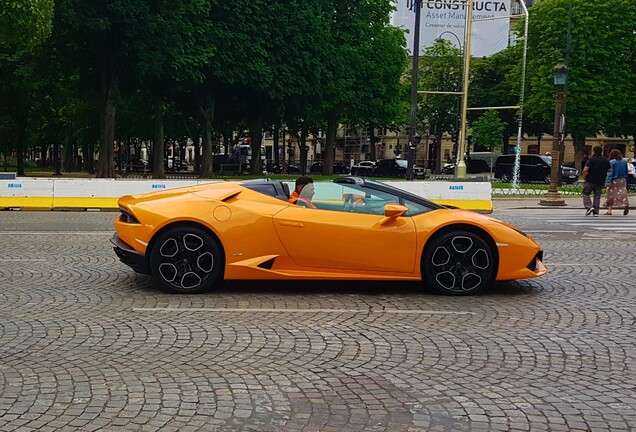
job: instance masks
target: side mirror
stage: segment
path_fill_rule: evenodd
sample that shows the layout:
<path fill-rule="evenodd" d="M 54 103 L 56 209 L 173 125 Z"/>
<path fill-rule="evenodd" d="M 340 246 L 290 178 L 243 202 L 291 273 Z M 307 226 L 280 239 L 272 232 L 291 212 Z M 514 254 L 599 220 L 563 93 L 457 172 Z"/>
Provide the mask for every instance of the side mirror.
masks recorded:
<path fill-rule="evenodd" d="M 408 211 L 408 207 L 398 204 L 386 204 L 384 209 L 384 213 L 385 217 L 380 221 L 380 225 L 384 225 L 390 221 L 402 216 Z"/>

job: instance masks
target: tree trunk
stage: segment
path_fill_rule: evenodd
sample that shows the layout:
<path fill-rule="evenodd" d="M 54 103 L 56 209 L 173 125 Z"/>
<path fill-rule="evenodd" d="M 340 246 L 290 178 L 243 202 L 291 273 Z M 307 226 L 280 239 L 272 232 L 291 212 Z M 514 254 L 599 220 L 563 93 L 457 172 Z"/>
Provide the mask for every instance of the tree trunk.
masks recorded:
<path fill-rule="evenodd" d="M 156 99 L 154 105 L 154 128 L 153 151 L 153 178 L 160 179 L 165 179 L 166 177 L 164 163 L 165 146 L 164 135 L 163 112 L 163 103 L 161 99 Z M 173 164 L 175 164 L 175 160 L 173 156 Z"/>
<path fill-rule="evenodd" d="M 114 88 L 110 87 L 106 92 L 105 97 L 105 105 L 102 114 L 100 123 L 99 154 L 97 170 L 97 178 L 115 178 L 114 161 L 114 133 L 116 108 L 113 101 L 113 96 Z"/>
<path fill-rule="evenodd" d="M 372 123 L 368 125 L 369 129 L 369 134 L 370 144 L 369 155 L 370 155 L 369 159 L 373 161 L 377 161 L 377 155 L 375 142 L 376 138 L 375 133 L 375 127 Z"/>
<path fill-rule="evenodd" d="M 250 171 L 252 175 L 258 175 L 262 174 L 261 148 L 262 142 L 262 132 L 263 116 L 259 113 L 253 118 L 249 133 L 252 139 L 251 144 L 251 150 Z"/>
<path fill-rule="evenodd" d="M 276 166 L 280 163 L 279 151 L 280 127 L 276 126 L 273 133 L 273 160 L 274 166 Z"/>
<path fill-rule="evenodd" d="M 17 168 L 17 176 L 25 176 L 24 150 L 26 146 L 26 137 L 27 117 L 20 117 L 17 122 L 17 140 L 16 144 Z"/>
<path fill-rule="evenodd" d="M 585 135 L 581 136 L 576 135 L 572 135 L 574 151 L 575 151 L 575 167 L 580 167 L 583 159 L 583 153 L 585 149 L 586 138 Z"/>
<path fill-rule="evenodd" d="M 337 133 L 338 124 L 338 120 L 334 117 L 330 117 L 327 122 L 326 139 L 325 147 L 323 151 L 323 175 L 333 175 L 333 165 L 335 157 L 335 145 Z"/>
<path fill-rule="evenodd" d="M 86 165 L 87 169 L 90 174 L 95 174 L 96 172 L 95 155 L 95 141 L 91 140 L 87 143 Z"/>
<path fill-rule="evenodd" d="M 194 171 L 200 174 L 201 166 L 201 134 L 199 129 L 196 134 L 193 138 L 194 142 Z"/>
<path fill-rule="evenodd" d="M 433 154 L 434 156 L 433 164 L 435 173 L 441 173 L 442 165 L 443 161 L 442 160 L 442 140 L 443 132 L 439 132 L 436 136 L 436 141 Z"/>
<path fill-rule="evenodd" d="M 203 119 L 203 148 L 201 166 L 201 177 L 208 178 L 213 175 L 213 163 L 212 140 L 212 124 L 214 116 L 214 101 L 207 107 L 200 107 Z"/>
<path fill-rule="evenodd" d="M 302 175 L 307 175 L 307 159 L 306 142 L 308 133 L 306 128 L 304 124 L 301 127 L 300 133 L 297 136 L 298 145 L 300 153 L 300 171 Z"/>
<path fill-rule="evenodd" d="M 64 149 L 63 163 L 63 167 L 65 172 L 70 172 L 73 170 L 74 158 L 74 144 L 70 136 L 70 132 L 68 128 L 65 128 Z"/>

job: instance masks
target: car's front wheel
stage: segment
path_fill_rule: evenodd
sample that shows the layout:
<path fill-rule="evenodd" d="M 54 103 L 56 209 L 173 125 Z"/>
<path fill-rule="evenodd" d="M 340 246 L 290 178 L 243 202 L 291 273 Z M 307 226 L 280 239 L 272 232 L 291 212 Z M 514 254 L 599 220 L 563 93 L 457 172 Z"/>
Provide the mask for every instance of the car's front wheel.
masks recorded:
<path fill-rule="evenodd" d="M 501 177 L 501 181 L 504 183 L 508 183 L 512 181 L 511 175 L 504 173 Z"/>
<path fill-rule="evenodd" d="M 449 295 L 465 295 L 474 294 L 482 290 L 494 279 L 496 264 L 492 250 L 488 243 L 479 235 L 470 231 L 458 230 L 445 233 L 434 237 L 426 247 L 423 256 L 421 268 L 423 279 L 426 285 L 439 293 Z"/>
<path fill-rule="evenodd" d="M 161 284 L 163 288 L 169 291 L 179 293 L 196 293 L 208 290 L 213 286 L 220 276 L 223 265 L 223 258 L 219 244 L 208 232 L 201 228 L 193 226 L 178 226 L 167 230 L 159 234 L 153 245 L 150 255 L 150 266 L 152 274 Z"/>

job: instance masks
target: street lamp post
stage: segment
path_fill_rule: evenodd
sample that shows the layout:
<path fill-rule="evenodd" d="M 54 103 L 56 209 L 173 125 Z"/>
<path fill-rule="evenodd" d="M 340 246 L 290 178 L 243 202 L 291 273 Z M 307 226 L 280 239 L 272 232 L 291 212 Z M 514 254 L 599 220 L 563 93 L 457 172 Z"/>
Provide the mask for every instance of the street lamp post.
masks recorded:
<path fill-rule="evenodd" d="M 558 183 L 560 172 L 560 145 L 563 132 L 562 127 L 562 108 L 566 98 L 565 85 L 566 87 L 568 68 L 563 62 L 559 62 L 555 67 L 554 72 L 554 83 L 556 88 L 555 99 L 555 107 L 553 132 L 552 157 L 550 183 L 549 189 L 544 198 L 539 203 L 540 205 L 551 206 L 565 206 L 566 204 L 558 190 Z"/>
<path fill-rule="evenodd" d="M 465 152 L 466 144 L 467 122 L 468 95 L 469 83 L 470 59 L 473 13 L 473 0 L 467 0 L 466 7 L 464 57 L 464 72 L 462 98 L 462 107 L 461 126 L 460 137 L 456 167 L 456 178 L 466 178 L 467 168 L 463 156 Z"/>
<path fill-rule="evenodd" d="M 409 129 L 409 144 L 407 150 L 407 180 L 413 180 L 413 167 L 415 162 L 416 152 L 416 145 L 415 141 L 417 112 L 417 94 L 419 59 L 419 46 L 421 13 L 420 12 L 422 0 L 416 0 L 412 3 L 415 10 L 414 37 L 413 49 L 412 72 L 411 95 L 410 120 Z"/>

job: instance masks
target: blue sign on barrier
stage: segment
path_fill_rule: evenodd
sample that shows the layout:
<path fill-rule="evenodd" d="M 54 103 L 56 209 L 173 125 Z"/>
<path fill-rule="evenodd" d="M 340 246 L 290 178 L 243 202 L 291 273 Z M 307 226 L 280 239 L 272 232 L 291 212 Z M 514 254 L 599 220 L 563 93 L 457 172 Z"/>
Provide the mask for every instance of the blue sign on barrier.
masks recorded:
<path fill-rule="evenodd" d="M 449 185 L 449 190 L 464 190 L 464 186 L 462 185 Z"/>
<path fill-rule="evenodd" d="M 8 183 L 8 188 L 22 188 L 22 184 L 18 183 Z"/>
<path fill-rule="evenodd" d="M 166 187 L 166 185 L 164 184 L 153 184 L 152 187 L 152 189 L 165 189 Z"/>

